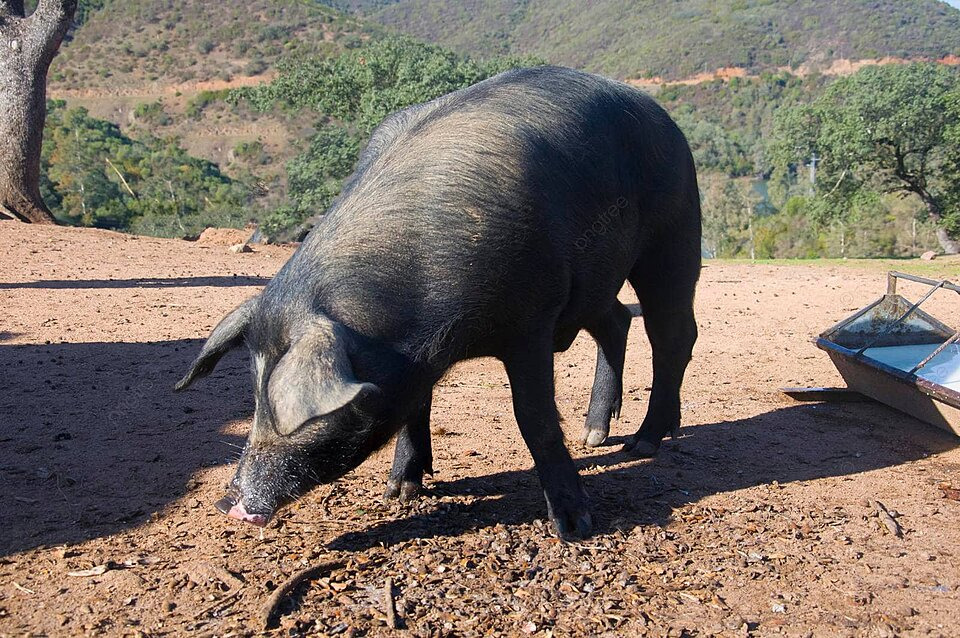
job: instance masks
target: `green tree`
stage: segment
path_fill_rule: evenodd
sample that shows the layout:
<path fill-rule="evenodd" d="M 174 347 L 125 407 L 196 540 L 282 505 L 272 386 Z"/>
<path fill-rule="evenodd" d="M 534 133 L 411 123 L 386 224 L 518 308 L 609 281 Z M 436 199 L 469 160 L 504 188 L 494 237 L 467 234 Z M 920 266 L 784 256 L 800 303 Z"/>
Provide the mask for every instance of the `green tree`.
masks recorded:
<path fill-rule="evenodd" d="M 351 173 L 359 155 L 362 140 L 343 127 L 329 124 L 324 127 L 312 138 L 308 149 L 287 163 L 288 195 L 299 210 L 323 213 L 339 192 L 342 181 Z"/>
<path fill-rule="evenodd" d="M 168 114 L 162 100 L 157 100 L 153 102 L 138 104 L 134 110 L 134 116 L 138 122 L 152 127 L 160 127 L 170 125 L 173 121 L 172 117 Z"/>
<path fill-rule="evenodd" d="M 734 257 L 743 256 L 756 257 L 755 225 L 762 199 L 754 192 L 752 182 L 748 180 L 734 180 L 715 176 L 704 180 L 703 207 L 703 246 L 709 257 Z"/>
<path fill-rule="evenodd" d="M 269 84 L 235 90 L 230 97 L 234 100 L 247 99 L 256 109 L 267 110 L 278 104 L 290 108 L 308 107 L 342 121 L 353 123 L 363 134 L 367 134 L 389 114 L 415 104 L 424 102 L 472 84 L 507 69 L 541 63 L 534 58 L 509 58 L 480 62 L 459 55 L 451 51 L 402 36 L 390 36 L 348 51 L 335 58 L 315 57 L 278 64 L 278 76 Z"/>
<path fill-rule="evenodd" d="M 78 224 L 168 236 L 193 235 L 209 225 L 240 225 L 247 219 L 248 187 L 223 175 L 215 164 L 188 155 L 175 138 L 163 139 L 152 137 L 136 140 L 126 137 L 114 124 L 93 118 L 82 108 L 65 110 L 63 102 L 51 101 L 48 105 L 48 116 L 41 159 L 44 178 L 40 184 L 59 219 Z"/>
<path fill-rule="evenodd" d="M 704 120 L 698 120 L 686 115 L 677 118 L 677 122 L 685 134 L 690 145 L 696 165 L 701 170 L 709 170 L 722 172 L 732 177 L 745 175 L 750 173 L 752 168 L 743 151 L 729 136 L 720 125 Z"/>
<path fill-rule="evenodd" d="M 720 170 L 732 177 L 769 174 L 771 169 L 766 148 L 776 115 L 783 107 L 810 101 L 821 92 L 826 81 L 823 76 L 815 75 L 803 78 L 784 72 L 762 74 L 758 77 L 745 79 L 733 78 L 729 83 L 720 80 L 690 85 L 667 85 L 656 97 L 668 109 L 688 138 L 699 170 Z"/>
<path fill-rule="evenodd" d="M 942 249 L 949 254 L 960 253 L 960 143 L 960 108 L 957 97 L 960 81 L 955 70 L 933 63 L 868 67 L 852 76 L 837 81 L 809 105 L 785 109 L 778 115 L 771 152 L 776 174 L 781 177 L 800 168 L 814 153 L 819 157 L 816 184 L 810 186 L 817 199 L 811 207 L 820 223 L 848 223 L 855 220 L 877 194 L 894 193 L 904 197 L 916 197 L 922 204 L 926 216 L 937 225 L 937 237 Z"/>
<path fill-rule="evenodd" d="M 46 160 L 49 164 L 46 174 L 58 196 L 58 211 L 62 218 L 82 225 L 121 228 L 129 222 L 128 210 L 123 204 L 124 197 L 119 180 L 111 181 L 106 171 L 107 167 L 103 157 L 117 157 L 122 147 L 132 142 L 122 136 L 116 126 L 108 122 L 90 118 L 85 109 L 63 110 L 64 102 L 51 102 L 44 143 Z"/>

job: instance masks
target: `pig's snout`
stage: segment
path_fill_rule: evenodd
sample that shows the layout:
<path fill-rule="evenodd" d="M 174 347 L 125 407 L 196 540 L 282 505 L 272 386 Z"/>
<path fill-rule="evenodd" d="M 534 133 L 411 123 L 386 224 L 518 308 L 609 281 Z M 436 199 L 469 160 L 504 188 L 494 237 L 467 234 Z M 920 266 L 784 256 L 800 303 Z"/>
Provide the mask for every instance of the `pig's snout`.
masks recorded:
<path fill-rule="evenodd" d="M 214 505 L 220 512 L 231 518 L 261 527 L 266 526 L 279 508 L 295 499 L 307 486 L 304 475 L 305 465 L 298 454 L 298 450 L 273 446 L 248 446 L 243 452 L 235 475 L 227 488 L 226 494 Z"/>
<path fill-rule="evenodd" d="M 245 507 L 242 502 L 238 502 L 237 504 L 233 505 L 227 513 L 228 516 L 235 519 L 250 523 L 257 526 L 261 527 L 265 527 L 269 520 L 269 515 L 263 514 L 255 514 L 247 512 Z"/>
<path fill-rule="evenodd" d="M 261 527 L 266 526 L 271 517 L 272 513 L 254 513 L 248 512 L 246 507 L 242 501 L 231 495 L 228 495 L 215 503 L 215 507 L 222 513 L 229 517 Z"/>

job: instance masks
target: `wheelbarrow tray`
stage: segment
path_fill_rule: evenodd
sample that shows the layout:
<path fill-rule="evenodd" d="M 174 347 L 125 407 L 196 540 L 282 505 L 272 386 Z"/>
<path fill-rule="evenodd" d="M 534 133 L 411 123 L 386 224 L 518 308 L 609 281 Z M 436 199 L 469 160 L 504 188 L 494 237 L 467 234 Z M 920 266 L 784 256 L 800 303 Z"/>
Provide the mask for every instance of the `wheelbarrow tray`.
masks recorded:
<path fill-rule="evenodd" d="M 904 278 L 942 288 L 960 291 L 952 284 L 891 272 L 888 294 L 827 330 L 815 339 L 815 344 L 828 354 L 849 388 L 960 437 L 960 340 L 956 331 L 918 307 L 930 294 L 914 305 L 896 292 L 895 278 Z"/>

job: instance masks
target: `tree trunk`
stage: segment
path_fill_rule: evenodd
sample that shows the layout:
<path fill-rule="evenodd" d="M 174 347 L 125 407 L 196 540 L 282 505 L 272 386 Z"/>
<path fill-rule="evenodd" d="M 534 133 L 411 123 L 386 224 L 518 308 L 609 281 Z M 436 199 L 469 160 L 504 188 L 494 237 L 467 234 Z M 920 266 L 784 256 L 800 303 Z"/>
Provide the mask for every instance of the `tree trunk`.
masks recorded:
<path fill-rule="evenodd" d="M 46 79 L 49 66 L 72 21 L 77 0 L 40 0 L 38 7 L 28 18 L 24 16 L 23 0 L 0 0 L 0 104 L 5 105 L 0 111 L 0 213 L 27 222 L 53 224 L 55 220 L 39 193 L 40 161 L 43 128 L 46 114 Z"/>
<path fill-rule="evenodd" d="M 960 240 L 950 237 L 946 230 L 939 226 L 936 230 L 936 236 L 941 247 L 946 255 L 951 255 L 960 254 Z"/>
<path fill-rule="evenodd" d="M 935 233 L 939 243 L 944 253 L 948 255 L 960 254 L 960 239 L 951 237 L 947 231 L 942 227 L 943 217 L 938 203 L 931 197 L 924 193 L 919 193 L 927 208 L 929 217 L 937 226 Z"/>

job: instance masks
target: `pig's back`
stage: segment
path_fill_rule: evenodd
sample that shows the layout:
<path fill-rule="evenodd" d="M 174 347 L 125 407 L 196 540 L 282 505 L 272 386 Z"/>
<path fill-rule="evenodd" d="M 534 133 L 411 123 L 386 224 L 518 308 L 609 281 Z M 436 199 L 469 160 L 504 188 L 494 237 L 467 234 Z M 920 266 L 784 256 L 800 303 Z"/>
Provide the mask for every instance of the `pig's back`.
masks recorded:
<path fill-rule="evenodd" d="M 686 143 L 669 117 L 649 98 L 629 88 L 592 75 L 552 66 L 507 73 L 391 117 L 376 131 L 343 193 L 279 277 L 293 277 L 304 294 L 336 319 L 369 336 L 392 341 L 418 358 L 496 354 L 496 343 L 544 322 L 555 321 L 577 329 L 584 315 L 613 300 L 644 242 L 678 223 L 673 212 L 679 199 L 690 194 L 685 175 L 693 173 Z"/>

